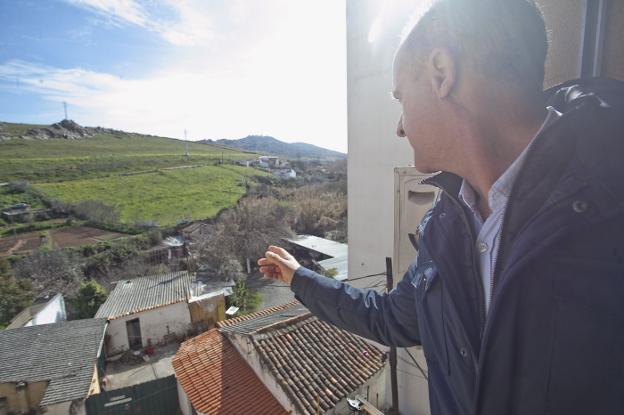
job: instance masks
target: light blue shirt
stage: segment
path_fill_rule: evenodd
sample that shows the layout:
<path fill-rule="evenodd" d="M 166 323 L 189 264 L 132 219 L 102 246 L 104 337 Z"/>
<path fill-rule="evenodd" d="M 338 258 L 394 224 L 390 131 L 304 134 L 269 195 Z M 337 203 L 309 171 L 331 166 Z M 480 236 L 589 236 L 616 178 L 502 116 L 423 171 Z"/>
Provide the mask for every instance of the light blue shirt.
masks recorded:
<path fill-rule="evenodd" d="M 512 187 L 525 160 L 529 149 L 542 130 L 562 115 L 552 107 L 548 107 L 547 115 L 542 125 L 529 144 L 492 186 L 488 193 L 488 205 L 492 212 L 484 222 L 478 210 L 478 197 L 473 187 L 465 179 L 462 183 L 459 193 L 460 200 L 469 208 L 472 213 L 475 228 L 477 232 L 476 247 L 478 266 L 483 285 L 486 314 L 488 310 L 491 300 L 493 277 L 500 241 L 500 236 L 505 212 Z"/>

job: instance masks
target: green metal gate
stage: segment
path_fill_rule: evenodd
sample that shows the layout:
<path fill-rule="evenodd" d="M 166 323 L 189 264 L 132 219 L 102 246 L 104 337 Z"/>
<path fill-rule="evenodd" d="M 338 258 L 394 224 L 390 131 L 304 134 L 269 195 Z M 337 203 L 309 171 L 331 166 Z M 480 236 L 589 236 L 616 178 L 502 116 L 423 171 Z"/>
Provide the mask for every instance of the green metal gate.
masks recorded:
<path fill-rule="evenodd" d="M 106 391 L 89 397 L 86 401 L 86 409 L 87 415 L 173 415 L 180 414 L 178 398 L 177 385 L 174 375 L 165 378 L 159 379 L 148 382 L 110 391 Z"/>

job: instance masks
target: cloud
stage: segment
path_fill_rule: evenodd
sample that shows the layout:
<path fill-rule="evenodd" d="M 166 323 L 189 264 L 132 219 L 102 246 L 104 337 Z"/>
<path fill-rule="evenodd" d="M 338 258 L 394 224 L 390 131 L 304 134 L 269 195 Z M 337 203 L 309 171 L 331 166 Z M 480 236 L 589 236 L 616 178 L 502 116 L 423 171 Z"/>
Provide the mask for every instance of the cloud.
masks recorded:
<path fill-rule="evenodd" d="M 242 0 L 214 0 L 197 2 L 189 0 L 167 0 L 157 4 L 167 8 L 175 7 L 175 22 L 165 27 L 159 23 L 172 16 L 166 9 L 154 9 L 153 4 L 116 0 L 67 0 L 109 15 L 111 19 L 134 24 L 159 33 L 168 42 L 186 45 L 179 48 L 170 48 L 140 76 L 133 78 L 120 77 L 105 70 L 68 65 L 66 69 L 35 63 L 15 60 L 0 64 L 0 89 L 16 89 L 15 78 L 19 78 L 19 89 L 54 102 L 68 101 L 71 118 L 84 125 L 108 127 L 180 138 L 186 128 L 191 139 L 218 138 L 235 138 L 255 133 L 272 135 L 287 141 L 304 141 L 346 152 L 346 38 L 344 3 L 336 0 L 265 0 L 261 2 Z"/>

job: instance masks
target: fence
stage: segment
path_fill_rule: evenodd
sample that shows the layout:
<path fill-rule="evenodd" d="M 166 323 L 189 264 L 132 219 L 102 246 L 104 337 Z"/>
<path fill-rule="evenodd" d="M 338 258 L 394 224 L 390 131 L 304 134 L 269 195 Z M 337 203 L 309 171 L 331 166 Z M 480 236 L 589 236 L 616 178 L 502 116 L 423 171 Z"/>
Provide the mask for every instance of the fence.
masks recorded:
<path fill-rule="evenodd" d="M 152 415 L 174 415 L 180 413 L 178 399 L 177 385 L 175 377 L 171 376 L 143 383 L 90 396 L 86 401 L 86 409 L 87 415 L 133 415 L 137 414 Z"/>

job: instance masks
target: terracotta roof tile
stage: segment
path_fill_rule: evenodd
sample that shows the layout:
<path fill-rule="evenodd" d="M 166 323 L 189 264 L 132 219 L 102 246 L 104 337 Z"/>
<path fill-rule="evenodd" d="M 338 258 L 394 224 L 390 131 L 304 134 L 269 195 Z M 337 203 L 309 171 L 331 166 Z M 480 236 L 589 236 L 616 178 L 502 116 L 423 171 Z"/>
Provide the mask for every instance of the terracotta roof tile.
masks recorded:
<path fill-rule="evenodd" d="M 173 361 L 173 366 L 178 380 L 197 411 L 207 414 L 226 414 L 231 415 L 252 413 L 256 414 L 279 415 L 288 413 L 273 396 L 230 342 L 217 329 L 213 329 L 182 343 Z"/>
<path fill-rule="evenodd" d="M 384 353 L 362 339 L 309 315 L 289 319 L 280 325 L 274 324 L 252 335 L 254 346 L 268 369 L 295 405 L 301 414 L 314 414 L 318 400 L 323 411 L 331 409 L 384 367 Z"/>

